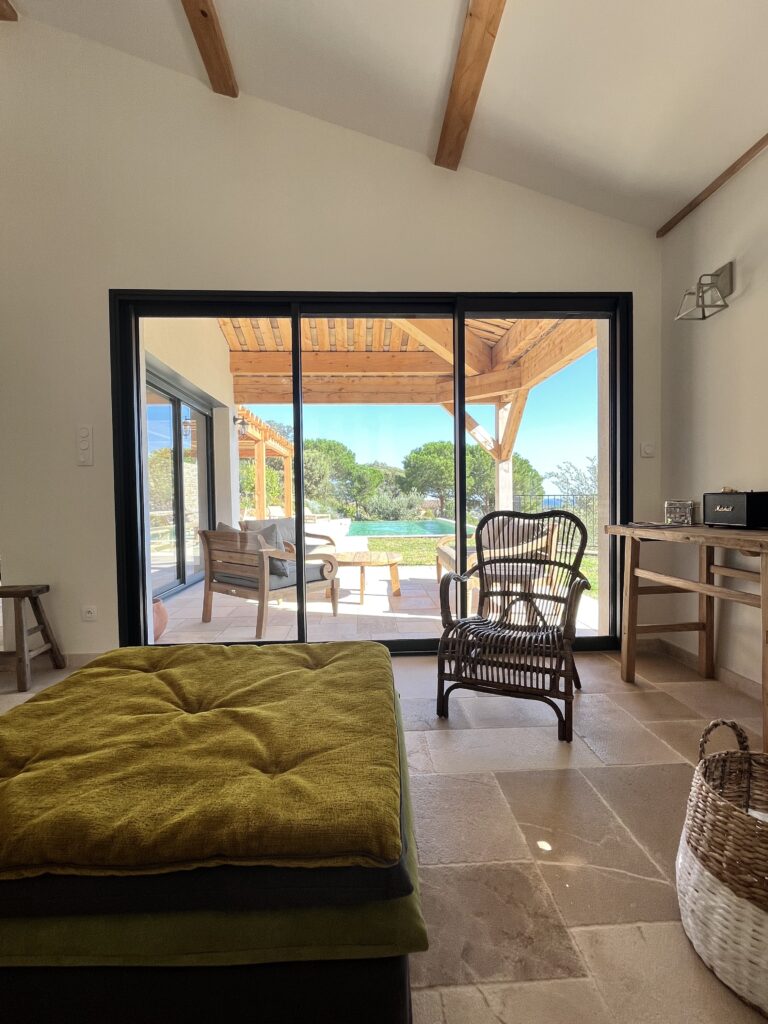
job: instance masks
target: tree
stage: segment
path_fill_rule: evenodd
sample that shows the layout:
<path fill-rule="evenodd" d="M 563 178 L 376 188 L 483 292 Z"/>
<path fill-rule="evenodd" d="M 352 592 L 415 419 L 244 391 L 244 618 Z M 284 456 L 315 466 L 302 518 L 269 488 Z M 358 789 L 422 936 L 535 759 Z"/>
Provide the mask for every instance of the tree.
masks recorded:
<path fill-rule="evenodd" d="M 355 518 L 360 520 L 364 516 L 367 505 L 384 479 L 382 472 L 374 466 L 366 465 L 354 466 L 347 488 L 348 497 L 354 507 Z"/>
<path fill-rule="evenodd" d="M 540 511 L 542 507 L 542 500 L 544 493 L 544 487 L 543 476 L 533 466 L 530 461 L 517 453 L 513 453 L 513 489 L 515 509 L 519 511 L 530 512 Z"/>
<path fill-rule="evenodd" d="M 155 449 L 148 455 L 149 503 L 151 512 L 173 512 L 175 507 L 174 496 L 174 479 L 173 456 L 172 450 L 168 447 Z"/>
<path fill-rule="evenodd" d="M 306 501 L 313 505 L 319 506 L 314 511 L 324 511 L 331 507 L 333 499 L 331 480 L 331 466 L 329 458 L 324 451 L 311 447 L 305 448 L 304 453 L 304 488 Z"/>
<path fill-rule="evenodd" d="M 475 514 L 479 517 L 493 510 L 496 504 L 496 463 L 492 456 L 480 445 L 475 444 L 467 446 L 466 453 L 467 504 L 467 511 Z"/>
<path fill-rule="evenodd" d="M 416 518 L 421 510 L 423 497 L 416 489 L 403 490 L 401 484 L 402 471 L 396 475 L 392 474 L 385 478 L 369 501 L 367 507 L 367 511 L 372 518 L 383 520 L 400 520 Z"/>
<path fill-rule="evenodd" d="M 559 464 L 556 469 L 546 474 L 547 478 L 553 482 L 559 493 L 566 495 L 593 495 L 598 493 L 598 463 L 597 456 L 587 457 L 585 467 L 578 467 L 570 460 Z"/>
<path fill-rule="evenodd" d="M 445 517 L 449 504 L 453 502 L 454 494 L 454 445 L 448 441 L 432 441 L 412 451 L 404 458 L 404 469 L 403 486 L 405 490 L 414 489 L 424 494 L 434 497 L 438 500 L 440 517 Z"/>

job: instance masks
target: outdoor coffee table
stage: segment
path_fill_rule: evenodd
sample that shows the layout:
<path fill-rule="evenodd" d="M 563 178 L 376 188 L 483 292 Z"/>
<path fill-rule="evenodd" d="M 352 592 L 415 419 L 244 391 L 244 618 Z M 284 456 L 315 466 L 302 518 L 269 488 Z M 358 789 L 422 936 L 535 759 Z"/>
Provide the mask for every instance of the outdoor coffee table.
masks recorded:
<path fill-rule="evenodd" d="M 401 596 L 398 565 L 402 562 L 402 554 L 394 552 L 382 552 L 358 551 L 356 552 L 335 552 L 334 556 L 339 566 L 360 566 L 360 604 L 364 604 L 365 586 L 365 571 L 367 567 L 389 566 L 393 596 Z"/>

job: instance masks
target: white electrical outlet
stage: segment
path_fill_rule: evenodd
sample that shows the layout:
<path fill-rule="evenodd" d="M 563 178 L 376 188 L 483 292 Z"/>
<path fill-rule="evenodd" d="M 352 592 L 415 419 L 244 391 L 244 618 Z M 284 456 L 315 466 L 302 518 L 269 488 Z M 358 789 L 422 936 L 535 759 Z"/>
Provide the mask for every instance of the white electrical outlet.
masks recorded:
<path fill-rule="evenodd" d="M 77 466 L 93 466 L 93 428 L 89 425 L 79 425 L 77 432 Z"/>
<path fill-rule="evenodd" d="M 81 607 L 81 617 L 83 621 L 88 622 L 96 621 L 98 617 L 97 606 L 87 605 Z"/>

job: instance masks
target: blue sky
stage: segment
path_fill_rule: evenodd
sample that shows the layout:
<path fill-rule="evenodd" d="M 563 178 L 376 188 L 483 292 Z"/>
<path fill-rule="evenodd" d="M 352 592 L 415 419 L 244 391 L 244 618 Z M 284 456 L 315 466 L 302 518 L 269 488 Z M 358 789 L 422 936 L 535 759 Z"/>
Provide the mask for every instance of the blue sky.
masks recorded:
<path fill-rule="evenodd" d="M 568 459 L 580 466 L 597 453 L 597 351 L 592 351 L 536 387 L 530 393 L 516 442 L 516 451 L 527 458 L 543 475 Z M 431 440 L 453 440 L 452 418 L 439 406 L 422 406 L 320 405 L 304 405 L 304 438 L 326 438 L 341 441 L 354 451 L 360 463 L 380 461 L 393 466 L 401 466 L 404 457 L 413 449 Z M 290 405 L 250 404 L 251 411 L 263 419 L 287 423 L 293 421 Z M 471 415 L 492 434 L 494 429 L 494 408 L 489 405 L 471 405 L 467 408 Z"/>

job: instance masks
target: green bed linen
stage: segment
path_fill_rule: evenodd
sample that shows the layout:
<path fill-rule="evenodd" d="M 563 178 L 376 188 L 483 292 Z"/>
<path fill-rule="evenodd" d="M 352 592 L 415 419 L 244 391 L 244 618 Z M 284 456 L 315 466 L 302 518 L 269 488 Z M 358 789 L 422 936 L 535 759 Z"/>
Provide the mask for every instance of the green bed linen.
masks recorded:
<path fill-rule="evenodd" d="M 0 918 L 0 966 L 74 966 L 97 965 L 150 966 L 208 966 L 289 961 L 391 957 L 427 949 L 427 933 L 420 906 L 417 857 L 400 707 L 397 711 L 402 793 L 407 837 L 407 866 L 415 889 L 411 896 L 350 907 L 305 908 L 282 911 L 206 912 L 37 918 Z"/>

